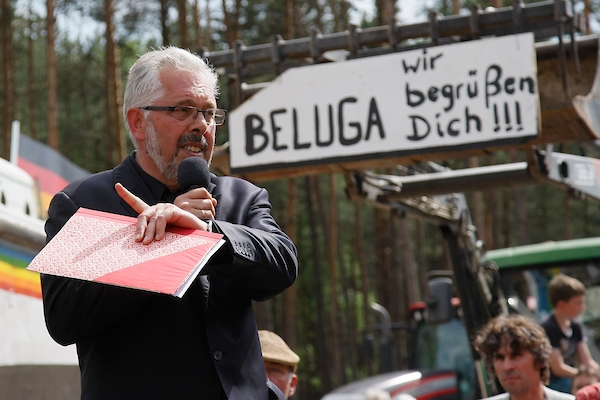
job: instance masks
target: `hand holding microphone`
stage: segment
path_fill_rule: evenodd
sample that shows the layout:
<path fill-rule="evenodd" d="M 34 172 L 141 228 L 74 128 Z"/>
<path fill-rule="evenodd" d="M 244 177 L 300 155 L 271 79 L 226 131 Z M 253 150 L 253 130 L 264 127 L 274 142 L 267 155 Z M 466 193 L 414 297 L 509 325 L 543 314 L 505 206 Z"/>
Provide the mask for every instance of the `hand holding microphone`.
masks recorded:
<path fill-rule="evenodd" d="M 206 161 L 199 157 L 189 157 L 182 161 L 178 169 L 178 182 L 181 189 L 184 193 L 175 199 L 174 204 L 182 209 L 191 213 L 201 219 L 209 220 L 214 219 L 217 201 L 212 196 L 207 189 L 210 183 L 210 173 L 208 165 Z"/>
<path fill-rule="evenodd" d="M 115 190 L 135 211 L 139 213 L 136 232 L 136 241 L 147 244 L 155 240 L 160 240 L 164 237 L 166 226 L 170 224 L 182 227 L 195 229 L 210 230 L 209 225 L 204 220 L 214 219 L 216 203 L 206 188 L 210 182 L 210 173 L 206 161 L 198 157 L 190 157 L 181 162 L 178 171 L 178 182 L 184 193 L 176 198 L 174 204 L 166 203 L 159 203 L 151 207 L 129 191 L 118 182 L 115 186 Z"/>

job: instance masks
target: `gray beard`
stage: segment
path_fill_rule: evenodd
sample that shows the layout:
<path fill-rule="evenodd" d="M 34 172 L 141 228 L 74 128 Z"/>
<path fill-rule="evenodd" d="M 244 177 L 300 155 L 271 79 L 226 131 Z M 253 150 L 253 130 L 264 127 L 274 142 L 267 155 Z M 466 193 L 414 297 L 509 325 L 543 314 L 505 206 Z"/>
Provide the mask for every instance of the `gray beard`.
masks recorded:
<path fill-rule="evenodd" d="M 151 159 L 154 161 L 162 175 L 168 180 L 173 181 L 177 181 L 177 171 L 178 169 L 177 154 L 169 161 L 164 160 L 156 131 L 152 123 L 149 121 L 146 137 L 146 150 Z"/>
<path fill-rule="evenodd" d="M 146 150 L 148 154 L 155 163 L 162 175 L 168 180 L 177 181 L 177 174 L 179 165 L 176 153 L 171 160 L 167 161 L 163 158 L 157 133 L 152 123 L 148 120 L 148 128 L 146 136 Z M 177 145 L 178 149 L 184 143 L 188 141 L 200 142 L 203 148 L 205 155 L 208 148 L 208 143 L 204 135 L 184 135 L 179 140 Z M 212 155 L 211 158 L 208 162 L 209 167 L 212 160 Z"/>

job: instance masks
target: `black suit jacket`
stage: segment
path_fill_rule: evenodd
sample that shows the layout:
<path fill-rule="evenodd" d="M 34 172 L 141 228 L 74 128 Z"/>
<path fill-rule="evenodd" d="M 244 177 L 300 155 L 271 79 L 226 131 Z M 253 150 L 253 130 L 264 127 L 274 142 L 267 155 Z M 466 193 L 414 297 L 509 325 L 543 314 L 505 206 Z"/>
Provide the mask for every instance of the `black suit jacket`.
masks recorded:
<path fill-rule="evenodd" d="M 297 275 L 297 255 L 294 245 L 278 226 L 270 214 L 270 207 L 267 191 L 241 179 L 211 176 L 210 190 L 218 202 L 214 227 L 225 236 L 226 244 L 210 263 L 208 273 L 199 277 L 182 298 L 46 275 L 42 275 L 42 289 L 46 322 L 50 334 L 59 343 L 65 345 L 76 343 L 80 362 L 82 385 L 82 399 L 116 400 L 121 399 L 219 399 L 225 396 L 229 399 L 268 399 L 268 393 L 265 374 L 251 300 L 265 300 L 278 294 L 293 283 Z M 116 193 L 114 186 L 118 181 L 147 203 L 154 204 L 159 202 L 144 180 L 132 154 L 117 167 L 71 184 L 53 198 L 46 227 L 47 240 L 52 239 L 70 217 L 80 207 L 133 216 L 138 216 Z"/>

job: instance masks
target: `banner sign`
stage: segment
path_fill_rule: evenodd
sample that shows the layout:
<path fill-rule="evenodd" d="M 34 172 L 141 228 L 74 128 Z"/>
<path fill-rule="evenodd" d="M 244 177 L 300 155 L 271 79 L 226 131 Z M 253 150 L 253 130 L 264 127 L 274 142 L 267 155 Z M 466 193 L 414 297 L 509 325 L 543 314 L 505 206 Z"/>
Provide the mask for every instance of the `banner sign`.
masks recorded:
<path fill-rule="evenodd" d="M 229 119 L 231 171 L 239 172 L 389 157 L 523 142 L 538 135 L 541 123 L 537 79 L 537 67 L 533 33 L 498 37 L 358 59 L 290 69 L 275 79 L 265 88 L 231 112 Z"/>

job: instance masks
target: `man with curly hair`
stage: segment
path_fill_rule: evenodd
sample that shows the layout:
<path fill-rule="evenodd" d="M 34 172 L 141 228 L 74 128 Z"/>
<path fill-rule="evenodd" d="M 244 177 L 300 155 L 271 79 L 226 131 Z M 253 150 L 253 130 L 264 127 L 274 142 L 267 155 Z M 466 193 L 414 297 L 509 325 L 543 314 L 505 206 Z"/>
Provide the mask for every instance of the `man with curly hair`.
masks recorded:
<path fill-rule="evenodd" d="M 492 400 L 573 400 L 574 396 L 552 390 L 544 385 L 548 383 L 550 372 L 549 359 L 552 349 L 544 330 L 534 321 L 519 315 L 499 316 L 489 322 L 480 332 L 476 338 L 474 344 L 476 349 L 481 355 L 488 371 L 492 376 L 496 376 L 506 393 L 487 398 Z"/>

